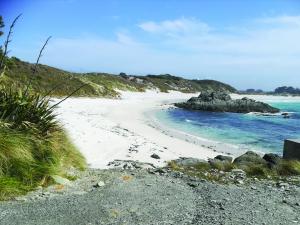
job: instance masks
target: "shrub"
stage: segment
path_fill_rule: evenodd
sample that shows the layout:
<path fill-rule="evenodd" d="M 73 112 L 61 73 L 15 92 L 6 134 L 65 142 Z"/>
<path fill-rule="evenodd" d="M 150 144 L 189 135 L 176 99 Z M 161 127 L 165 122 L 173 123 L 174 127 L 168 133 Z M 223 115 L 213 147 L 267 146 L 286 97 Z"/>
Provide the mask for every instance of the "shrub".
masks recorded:
<path fill-rule="evenodd" d="M 16 58 L 9 59 L 7 56 L 8 50 L 8 45 L 11 41 L 12 30 L 16 22 L 21 15 L 17 15 L 10 27 L 4 46 L 0 56 L 0 199 L 6 199 L 12 196 L 22 194 L 32 189 L 38 185 L 47 185 L 52 180 L 51 175 L 58 174 L 63 175 L 68 167 L 74 166 L 82 170 L 85 166 L 85 160 L 71 143 L 65 133 L 58 125 L 54 111 L 55 106 L 65 100 L 86 85 L 84 84 L 72 91 L 69 95 L 54 106 L 50 106 L 49 101 L 49 96 L 53 90 L 61 86 L 61 84 L 53 86 L 44 96 L 36 92 L 34 93 L 30 91 L 34 80 L 42 78 L 36 75 L 37 68 L 43 51 L 51 37 L 48 38 L 40 51 L 32 72 L 30 67 L 30 77 L 20 86 L 12 87 L 14 78 L 7 76 L 7 67 L 12 68 L 18 68 L 21 62 Z M 6 88 L 5 85 L 9 85 L 12 88 Z M 19 77 L 23 73 L 17 73 Z M 49 70 L 45 72 L 49 75 Z"/>
<path fill-rule="evenodd" d="M 2 87 L 0 90 L 0 119 L 3 123 L 10 124 L 10 127 L 18 129 L 30 128 L 33 130 L 37 131 L 43 135 L 48 133 L 53 130 L 57 129 L 58 125 L 55 119 L 55 115 L 52 108 L 49 105 L 49 98 L 44 98 L 39 94 L 30 93 L 26 93 L 21 89 L 13 90 L 13 88 L 9 88 Z"/>

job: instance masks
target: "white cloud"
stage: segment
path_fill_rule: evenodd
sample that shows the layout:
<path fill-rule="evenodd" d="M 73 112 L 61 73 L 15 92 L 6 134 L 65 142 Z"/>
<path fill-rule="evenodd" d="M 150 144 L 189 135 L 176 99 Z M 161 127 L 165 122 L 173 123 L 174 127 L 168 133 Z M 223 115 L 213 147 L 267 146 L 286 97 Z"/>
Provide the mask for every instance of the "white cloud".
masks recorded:
<path fill-rule="evenodd" d="M 284 16 L 270 17 L 263 18 L 256 20 L 259 22 L 267 24 L 284 25 L 293 25 L 300 26 L 300 16 L 296 16 L 282 15 Z"/>
<path fill-rule="evenodd" d="M 196 33 L 198 34 L 203 33 L 207 33 L 210 29 L 210 28 L 207 24 L 202 22 L 195 19 L 188 19 L 183 17 L 183 18 L 172 20 L 166 20 L 159 22 L 148 21 L 140 24 L 138 26 L 145 31 L 152 33 L 157 33 L 171 36 L 180 35 L 187 35 Z"/>
<path fill-rule="evenodd" d="M 118 73 L 122 71 L 131 74 L 149 74 L 170 73 L 176 75 L 189 75 L 194 78 L 204 78 L 208 76 L 223 81 L 228 82 L 240 88 L 252 87 L 269 89 L 279 85 L 291 85 L 300 86 L 298 71 L 300 71 L 300 30 L 297 24 L 300 16 L 283 16 L 279 17 L 267 18 L 253 20 L 251 24 L 226 32 L 216 29 L 212 29 L 206 24 L 194 19 L 181 18 L 176 20 L 172 20 L 145 22 L 138 26 L 146 32 L 141 36 L 135 36 L 127 30 L 116 33 L 115 39 L 106 39 L 89 35 L 84 37 L 68 38 L 58 38 L 51 41 L 43 58 L 43 63 L 71 70 L 82 71 L 98 71 Z M 21 48 L 18 55 L 18 51 L 16 55 L 22 57 Z"/>

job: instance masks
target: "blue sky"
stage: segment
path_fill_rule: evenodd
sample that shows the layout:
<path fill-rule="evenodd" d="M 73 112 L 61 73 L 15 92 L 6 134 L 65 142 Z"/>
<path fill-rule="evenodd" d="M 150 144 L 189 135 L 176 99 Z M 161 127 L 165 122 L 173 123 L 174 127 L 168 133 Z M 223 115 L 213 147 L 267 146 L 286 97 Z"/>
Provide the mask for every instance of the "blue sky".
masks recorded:
<path fill-rule="evenodd" d="M 10 54 L 27 61 L 34 62 L 40 48 L 45 40 L 49 35 L 53 36 L 44 54 L 41 63 L 76 72 L 89 72 L 93 71 L 114 73 L 125 72 L 129 74 L 159 74 L 168 73 L 188 78 L 207 79 L 214 79 L 226 82 L 240 89 L 251 88 L 259 88 L 270 90 L 281 85 L 291 85 L 300 87 L 300 0 L 294 0 L 239 0 L 226 1 L 216 0 L 110 0 L 6 0 L 0 0 L 0 12 L 8 26 L 16 15 L 23 13 L 14 31 L 13 41 L 10 47 Z"/>

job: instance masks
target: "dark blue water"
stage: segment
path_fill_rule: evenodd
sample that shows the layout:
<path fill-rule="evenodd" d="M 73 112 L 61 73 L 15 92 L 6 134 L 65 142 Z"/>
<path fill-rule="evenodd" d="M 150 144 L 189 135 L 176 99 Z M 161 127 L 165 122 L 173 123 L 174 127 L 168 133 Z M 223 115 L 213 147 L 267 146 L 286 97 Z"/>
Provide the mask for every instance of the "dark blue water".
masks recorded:
<path fill-rule="evenodd" d="M 175 109 L 158 112 L 157 117 L 162 122 L 171 127 L 194 135 L 204 137 L 209 139 L 237 145 L 241 148 L 251 149 L 260 151 L 269 152 L 282 153 L 283 143 L 284 139 L 293 138 L 300 138 L 300 102 L 275 102 L 269 103 L 285 112 L 290 112 L 291 117 L 287 119 L 283 118 L 283 116 L 261 116 L 250 114 L 201 112 L 179 109 Z"/>

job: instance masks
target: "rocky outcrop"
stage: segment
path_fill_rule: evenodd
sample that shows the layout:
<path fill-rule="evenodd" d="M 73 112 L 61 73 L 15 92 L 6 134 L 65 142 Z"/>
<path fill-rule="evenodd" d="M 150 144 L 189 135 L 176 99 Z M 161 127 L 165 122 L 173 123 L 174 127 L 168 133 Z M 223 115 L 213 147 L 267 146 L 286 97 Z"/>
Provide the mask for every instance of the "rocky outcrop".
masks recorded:
<path fill-rule="evenodd" d="M 278 165 L 282 160 L 282 159 L 279 155 L 272 153 L 268 153 L 264 155 L 263 158 L 268 164 L 271 167 Z"/>
<path fill-rule="evenodd" d="M 268 113 L 275 113 L 279 112 L 279 109 L 273 107 L 265 103 L 257 101 L 244 97 L 245 98 L 235 100 L 231 99 L 230 95 L 225 92 L 220 91 L 216 92 L 211 91 L 202 92 L 198 97 L 192 97 L 186 102 L 179 103 L 175 103 L 175 106 L 186 109 L 195 110 L 207 111 L 218 112 L 223 112 L 246 113 L 253 112 Z"/>
<path fill-rule="evenodd" d="M 253 165 L 266 164 L 266 161 L 258 154 L 252 151 L 247 151 L 247 152 L 240 156 L 236 158 L 235 159 L 233 162 L 235 164 L 241 166 Z"/>

